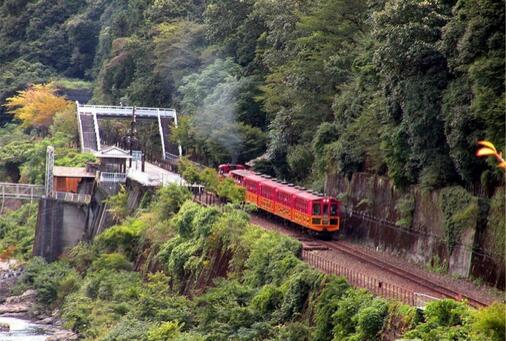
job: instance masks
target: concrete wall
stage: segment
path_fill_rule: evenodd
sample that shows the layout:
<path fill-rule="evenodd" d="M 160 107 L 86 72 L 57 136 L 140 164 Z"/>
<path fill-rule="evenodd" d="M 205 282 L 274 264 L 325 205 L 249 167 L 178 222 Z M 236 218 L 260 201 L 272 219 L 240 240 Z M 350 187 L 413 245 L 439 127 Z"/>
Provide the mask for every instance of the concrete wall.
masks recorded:
<path fill-rule="evenodd" d="M 334 174 L 327 175 L 326 182 L 326 192 L 343 198 L 343 202 L 347 202 L 349 208 L 341 232 L 345 237 L 393 253 L 417 263 L 438 266 L 442 263 L 446 263 L 450 273 L 463 277 L 473 276 L 482 278 L 491 284 L 504 288 L 504 280 L 497 280 L 504 277 L 504 269 L 501 270 L 500 263 L 490 257 L 474 254 L 473 250 L 477 241 L 476 234 L 477 227 L 468 228 L 461 233 L 459 242 L 450 254 L 446 245 L 443 224 L 443 214 L 440 208 L 438 191 L 424 191 L 415 187 L 408 190 L 415 200 L 415 206 L 413 214 L 413 222 L 411 228 L 401 227 L 396 224 L 400 217 L 396 209 L 396 203 L 407 193 L 399 191 L 387 178 L 364 173 L 356 173 L 350 179 Z M 482 265 L 485 257 L 488 265 L 485 270 Z"/>

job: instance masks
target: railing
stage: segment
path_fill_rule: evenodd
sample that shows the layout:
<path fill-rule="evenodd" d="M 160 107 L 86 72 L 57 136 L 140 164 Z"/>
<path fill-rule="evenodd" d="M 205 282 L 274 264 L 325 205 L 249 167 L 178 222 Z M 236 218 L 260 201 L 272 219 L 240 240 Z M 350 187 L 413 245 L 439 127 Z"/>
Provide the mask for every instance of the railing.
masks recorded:
<path fill-rule="evenodd" d="M 127 174 L 125 173 L 102 172 L 101 172 L 100 175 L 99 181 L 102 182 L 121 183 L 122 183 L 126 182 L 127 176 Z"/>
<path fill-rule="evenodd" d="M 91 195 L 87 194 L 76 193 L 66 192 L 55 192 L 54 191 L 53 196 L 55 199 L 67 202 L 78 203 L 89 204 L 91 201 Z"/>
<path fill-rule="evenodd" d="M 165 155 L 165 159 L 168 160 L 179 160 L 180 158 L 180 156 L 178 155 L 172 154 L 168 152 L 166 152 Z"/>
<path fill-rule="evenodd" d="M 437 300 L 437 298 L 427 295 L 408 290 L 394 284 L 386 282 L 380 279 L 365 275 L 361 273 L 331 261 L 311 251 L 303 250 L 302 253 L 302 259 L 312 266 L 328 274 L 332 274 L 345 277 L 350 284 L 354 286 L 364 288 L 377 295 L 390 299 L 398 300 L 413 306 L 423 306 L 430 301 Z"/>
<path fill-rule="evenodd" d="M 134 107 L 128 106 L 115 106 L 93 105 L 88 105 L 78 104 L 78 111 L 81 113 L 90 113 L 94 112 L 99 116 L 132 116 L 132 114 Z M 158 116 L 163 117 L 176 117 L 176 110 L 169 108 L 138 107 L 135 107 L 135 112 L 136 116 L 141 117 L 148 117 L 157 118 Z"/>
<path fill-rule="evenodd" d="M 23 184 L 4 183 L 0 183 L 0 195 L 3 199 L 7 198 L 8 199 L 26 199 L 31 200 L 40 198 L 45 195 L 45 188 L 43 185 Z"/>

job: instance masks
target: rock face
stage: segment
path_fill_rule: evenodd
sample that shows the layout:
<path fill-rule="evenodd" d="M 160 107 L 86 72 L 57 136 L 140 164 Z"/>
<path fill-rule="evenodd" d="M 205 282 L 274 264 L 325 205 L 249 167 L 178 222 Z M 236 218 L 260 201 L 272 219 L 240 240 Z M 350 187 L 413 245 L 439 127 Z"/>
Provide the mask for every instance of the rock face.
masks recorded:
<path fill-rule="evenodd" d="M 62 330 L 58 330 L 52 335 L 47 338 L 46 341 L 65 341 L 78 340 L 78 335 L 70 331 Z"/>
<path fill-rule="evenodd" d="M 28 290 L 21 295 L 9 297 L 6 298 L 4 303 L 0 305 L 0 315 L 5 314 L 14 314 L 19 315 L 24 314 L 29 312 L 30 308 L 35 303 L 36 293 L 34 290 Z"/>
<path fill-rule="evenodd" d="M 26 320 L 30 320 L 45 330 L 50 336 L 46 340 L 59 341 L 63 341 L 78 340 L 78 335 L 71 331 L 65 330 L 61 328 L 62 324 L 59 318 L 59 311 L 55 310 L 50 316 L 42 312 L 38 312 L 33 310 L 36 300 L 37 292 L 34 290 L 28 290 L 18 296 L 8 296 L 10 289 L 15 283 L 17 278 L 21 274 L 21 270 L 17 268 L 17 264 L 5 263 L 0 263 L 0 303 L 0 315 L 19 318 Z M 0 323 L 0 331 L 10 331 L 10 325 Z"/>
<path fill-rule="evenodd" d="M 471 275 L 482 278 L 490 284 L 504 289 L 504 281 L 498 283 L 497 278 L 504 278 L 504 270 L 497 261 L 490 257 L 486 260 L 491 266 L 486 269 L 486 275 L 483 271 L 477 272 L 476 262 L 483 263 L 483 252 L 473 253 L 477 238 L 477 231 L 485 227 L 479 226 L 473 226 L 461 231 L 458 243 L 449 251 L 443 226 L 443 213 L 441 209 L 440 195 L 438 191 L 424 191 L 414 186 L 406 191 L 399 191 L 390 180 L 384 177 L 363 173 L 356 173 L 349 179 L 338 175 L 328 174 L 326 178 L 326 193 L 341 197 L 348 208 L 343 223 L 341 233 L 347 238 L 362 242 L 409 259 L 417 263 L 427 264 L 437 267 L 444 265 L 448 268 L 448 272 L 461 277 L 467 277 Z M 403 218 L 399 209 L 399 203 L 409 196 L 412 201 L 411 206 L 410 223 L 401 227 L 397 222 Z"/>

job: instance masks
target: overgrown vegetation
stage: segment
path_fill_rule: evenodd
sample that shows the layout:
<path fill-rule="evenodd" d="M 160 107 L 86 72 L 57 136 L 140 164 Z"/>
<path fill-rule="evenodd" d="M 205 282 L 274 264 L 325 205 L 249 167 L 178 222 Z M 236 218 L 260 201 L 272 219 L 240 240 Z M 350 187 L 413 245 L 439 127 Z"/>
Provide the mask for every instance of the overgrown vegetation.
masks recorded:
<path fill-rule="evenodd" d="M 27 260 L 31 257 L 34 238 L 37 215 L 37 204 L 33 203 L 34 204 L 26 204 L 17 210 L 13 211 L 2 212 L 2 215 L 0 221 L 0 254 L 3 259 L 11 257 L 19 258 L 23 260 Z"/>
<path fill-rule="evenodd" d="M 462 232 L 468 229 L 475 229 L 478 219 L 479 212 L 478 199 L 472 196 L 464 189 L 460 187 L 450 187 L 442 190 L 440 194 L 440 199 L 441 209 L 443 213 L 443 224 L 448 250 L 450 254 L 460 239 L 460 236 Z"/>
<path fill-rule="evenodd" d="M 221 198 L 233 204 L 239 204 L 243 202 L 245 197 L 245 191 L 243 187 L 237 186 L 230 178 L 220 178 L 217 172 L 211 168 L 207 168 L 200 169 L 189 160 L 183 159 L 178 164 L 180 174 L 191 184 L 199 184 L 205 186 L 206 190 L 216 194 Z"/>
<path fill-rule="evenodd" d="M 413 221 L 413 216 L 415 209 L 415 197 L 410 191 L 398 200 L 395 207 L 399 215 L 399 218 L 396 223 L 398 225 L 408 229 L 412 227 Z"/>
<path fill-rule="evenodd" d="M 293 340 L 380 340 L 386 335 L 406 336 L 423 340 L 445 339 L 468 340 L 502 340 L 506 319 L 504 305 L 495 305 L 477 312 L 464 304 L 449 300 L 436 301 L 428 305 L 422 318 L 416 316 L 415 309 L 376 297 L 365 291 L 350 287 L 344 279 L 319 273 L 297 258 L 302 245 L 296 240 L 252 226 L 244 212 L 227 207 L 224 211 L 203 207 L 186 200 L 189 195 L 182 187 L 171 186 L 156 193 L 149 207 L 121 220 L 114 226 L 104 232 L 90 245 L 80 244 L 66 252 L 60 261 L 48 264 L 38 258 L 31 259 L 15 292 L 30 288 L 37 289 L 40 308 L 59 308 L 66 327 L 78 332 L 86 340 Z M 154 249 L 156 254 L 151 259 L 144 256 Z M 135 262 L 140 272 L 132 271 Z"/>

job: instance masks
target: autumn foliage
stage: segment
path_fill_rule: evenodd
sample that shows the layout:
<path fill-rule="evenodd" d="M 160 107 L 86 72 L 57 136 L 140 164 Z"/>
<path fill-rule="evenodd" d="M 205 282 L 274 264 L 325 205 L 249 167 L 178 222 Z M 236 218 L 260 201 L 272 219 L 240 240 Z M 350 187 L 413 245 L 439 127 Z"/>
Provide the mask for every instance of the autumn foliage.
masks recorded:
<path fill-rule="evenodd" d="M 506 161 L 502 158 L 502 153 L 497 151 L 495 147 L 491 142 L 485 141 L 480 141 L 477 143 L 483 147 L 479 149 L 476 154 L 478 157 L 487 156 L 492 156 L 496 158 L 498 162 L 498 167 L 503 169 L 506 170 Z"/>
<path fill-rule="evenodd" d="M 50 126 L 54 115 L 68 108 L 73 103 L 60 96 L 56 95 L 56 87 L 51 83 L 46 84 L 38 84 L 30 86 L 28 89 L 21 91 L 15 96 L 8 98 L 5 105 L 12 114 L 23 123 L 24 127 L 41 127 L 46 128 Z"/>

